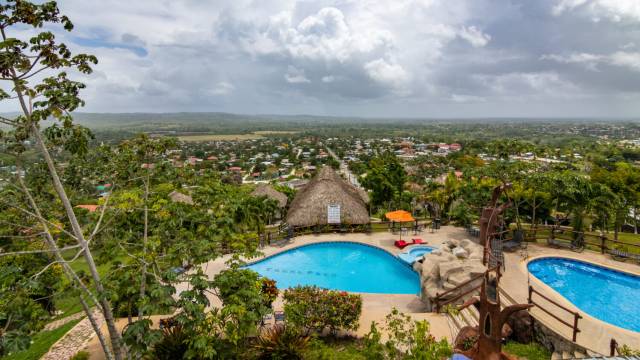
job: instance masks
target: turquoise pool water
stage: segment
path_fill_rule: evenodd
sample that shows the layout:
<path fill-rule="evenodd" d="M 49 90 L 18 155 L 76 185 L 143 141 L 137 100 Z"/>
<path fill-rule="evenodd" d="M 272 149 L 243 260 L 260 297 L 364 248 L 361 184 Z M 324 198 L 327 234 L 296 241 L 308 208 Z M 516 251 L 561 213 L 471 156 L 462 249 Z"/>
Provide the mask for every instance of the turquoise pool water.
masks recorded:
<path fill-rule="evenodd" d="M 544 258 L 531 261 L 528 265 L 529 272 L 537 278 L 555 290 L 584 312 L 605 322 L 630 330 L 640 332 L 640 277 L 589 263 L 565 258 Z"/>
<path fill-rule="evenodd" d="M 399 258 L 409 264 L 411 264 L 421 257 L 432 252 L 435 248 L 430 246 L 422 245 L 414 245 L 404 252 L 398 255 Z"/>
<path fill-rule="evenodd" d="M 302 285 L 314 285 L 329 289 L 368 293 L 403 294 L 417 294 L 420 290 L 419 277 L 411 268 L 389 253 L 376 247 L 356 243 L 344 242 L 330 242 L 307 245 L 278 254 L 247 266 L 262 275 L 277 280 L 277 287 L 281 289 Z"/>

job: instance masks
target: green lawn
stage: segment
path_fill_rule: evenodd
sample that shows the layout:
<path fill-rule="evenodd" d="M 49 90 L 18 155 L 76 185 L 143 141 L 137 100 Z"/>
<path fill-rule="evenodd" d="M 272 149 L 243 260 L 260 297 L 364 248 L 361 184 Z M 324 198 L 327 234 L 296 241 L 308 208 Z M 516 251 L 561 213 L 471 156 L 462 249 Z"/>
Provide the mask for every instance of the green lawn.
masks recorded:
<path fill-rule="evenodd" d="M 3 357 L 2 360 L 39 360 L 51 347 L 56 342 L 61 338 L 81 320 L 74 320 L 56 329 L 49 331 L 43 331 L 33 336 L 31 346 L 26 350 Z"/>
<path fill-rule="evenodd" d="M 66 291 L 55 295 L 56 308 L 64 313 L 55 319 L 62 318 L 84 310 L 78 300 L 77 295 L 74 291 Z M 84 257 L 80 256 L 78 259 L 71 263 L 71 268 L 75 271 L 84 271 L 88 276 L 89 272 L 89 268 Z M 97 270 L 101 277 L 105 276 L 111 268 L 111 262 L 127 260 L 122 257 L 118 257 L 110 262 L 97 265 Z M 75 250 L 70 250 L 63 254 L 64 258 L 68 260 L 72 258 L 77 251 Z M 97 258 L 98 254 L 94 252 L 94 260 Z"/>
<path fill-rule="evenodd" d="M 525 344 L 521 344 L 516 342 L 509 342 L 502 348 L 505 352 L 518 357 L 519 359 L 536 360 L 549 360 L 551 357 L 551 353 L 546 349 L 540 345 L 536 343 Z"/>

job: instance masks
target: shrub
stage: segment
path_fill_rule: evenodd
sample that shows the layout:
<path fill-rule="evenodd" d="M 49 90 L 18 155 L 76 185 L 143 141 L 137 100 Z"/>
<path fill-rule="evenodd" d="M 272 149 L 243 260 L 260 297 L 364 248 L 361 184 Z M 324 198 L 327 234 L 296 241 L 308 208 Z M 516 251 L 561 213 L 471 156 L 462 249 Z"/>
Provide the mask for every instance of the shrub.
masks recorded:
<path fill-rule="evenodd" d="M 619 353 L 619 355 L 624 356 L 640 356 L 640 350 L 637 350 L 633 349 L 627 345 L 626 344 L 624 345 L 618 349 Z"/>
<path fill-rule="evenodd" d="M 177 324 L 171 324 L 167 326 L 162 327 L 162 339 L 157 343 L 156 343 L 151 352 L 149 359 L 167 360 L 182 359 L 188 349 L 188 342 L 189 338 L 187 333 L 183 331 L 183 327 Z"/>
<path fill-rule="evenodd" d="M 307 348 L 310 338 L 300 333 L 298 329 L 280 324 L 264 330 L 257 339 L 254 347 L 259 353 L 258 358 L 263 360 L 276 359 L 289 359 L 291 360 L 302 359 L 304 350 Z"/>
<path fill-rule="evenodd" d="M 71 356 L 70 360 L 87 360 L 90 358 L 90 354 L 88 352 L 84 351 L 81 351 L 77 353 L 72 357 Z"/>
<path fill-rule="evenodd" d="M 288 289 L 284 292 L 285 310 L 287 321 L 308 331 L 312 331 L 320 333 L 328 328 L 334 336 L 338 330 L 356 330 L 359 326 L 358 322 L 362 308 L 362 299 L 360 295 L 350 294 L 343 291 L 336 291 L 323 289 L 313 286 L 303 286 Z"/>
<path fill-rule="evenodd" d="M 445 339 L 438 341 L 429 333 L 429 324 L 426 320 L 420 321 L 414 321 L 408 316 L 400 312 L 394 308 L 391 313 L 386 316 L 384 328 L 389 338 L 383 343 L 380 331 L 377 328 L 375 322 L 372 323 L 370 332 L 365 335 L 364 344 L 365 344 L 364 351 L 367 359 L 376 360 L 414 359 L 417 360 L 437 360 L 448 358 L 452 353 L 452 348 Z"/>

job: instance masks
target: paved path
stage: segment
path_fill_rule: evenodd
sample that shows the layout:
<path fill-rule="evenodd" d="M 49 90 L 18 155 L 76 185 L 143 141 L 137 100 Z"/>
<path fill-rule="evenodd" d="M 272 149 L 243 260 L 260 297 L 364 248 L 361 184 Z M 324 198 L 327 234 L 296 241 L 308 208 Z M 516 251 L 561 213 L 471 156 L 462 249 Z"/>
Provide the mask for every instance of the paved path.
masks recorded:
<path fill-rule="evenodd" d="M 347 179 L 353 185 L 357 188 L 361 188 L 361 187 L 358 181 L 358 177 L 351 172 L 348 167 L 348 164 L 343 160 L 337 157 L 337 155 L 330 148 L 326 147 L 327 151 L 334 159 L 340 163 L 340 172 L 342 172 Z"/>
<path fill-rule="evenodd" d="M 51 322 L 46 325 L 43 329 L 45 331 L 49 331 L 53 330 L 70 322 L 81 318 L 87 315 L 82 311 L 77 313 Z"/>
<path fill-rule="evenodd" d="M 88 318 L 86 317 L 55 343 L 51 348 L 40 360 L 68 360 L 85 347 L 92 338 L 95 337 L 95 333 Z M 100 311 L 94 310 L 93 314 L 99 324 L 103 324 L 104 320 Z"/>

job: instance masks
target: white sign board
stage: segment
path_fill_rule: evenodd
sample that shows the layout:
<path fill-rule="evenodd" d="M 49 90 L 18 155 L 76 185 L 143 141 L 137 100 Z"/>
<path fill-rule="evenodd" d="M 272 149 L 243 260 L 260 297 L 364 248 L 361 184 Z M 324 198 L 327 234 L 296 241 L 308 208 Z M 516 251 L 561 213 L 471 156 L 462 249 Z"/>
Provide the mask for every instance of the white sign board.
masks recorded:
<path fill-rule="evenodd" d="M 327 210 L 327 214 L 328 224 L 340 224 L 341 222 L 341 210 L 340 205 L 328 205 Z"/>

